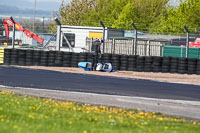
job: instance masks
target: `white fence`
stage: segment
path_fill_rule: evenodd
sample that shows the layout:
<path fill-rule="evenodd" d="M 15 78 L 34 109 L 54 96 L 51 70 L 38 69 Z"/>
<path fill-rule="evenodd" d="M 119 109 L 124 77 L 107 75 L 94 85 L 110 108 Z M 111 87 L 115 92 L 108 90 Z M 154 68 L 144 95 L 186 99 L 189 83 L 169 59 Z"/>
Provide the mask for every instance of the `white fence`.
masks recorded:
<path fill-rule="evenodd" d="M 111 39 L 113 40 L 107 39 L 109 40 L 105 40 L 104 53 L 120 54 L 133 55 L 134 51 L 134 39 L 128 40 L 121 40 Z M 164 45 L 170 42 L 155 41 L 151 40 L 143 40 L 141 39 L 137 41 L 137 55 L 146 56 L 162 56 L 162 52 L 163 46 Z M 86 40 L 86 44 L 89 50 L 89 52 L 91 52 L 91 48 L 93 40 L 88 38 Z M 103 47 L 102 48 L 103 50 Z"/>
<path fill-rule="evenodd" d="M 22 44 L 27 44 L 32 45 L 33 39 L 26 36 L 24 32 L 16 31 L 15 32 L 15 39 L 22 40 Z M 9 37 L 12 37 L 13 36 L 13 32 L 11 30 L 9 33 Z"/>

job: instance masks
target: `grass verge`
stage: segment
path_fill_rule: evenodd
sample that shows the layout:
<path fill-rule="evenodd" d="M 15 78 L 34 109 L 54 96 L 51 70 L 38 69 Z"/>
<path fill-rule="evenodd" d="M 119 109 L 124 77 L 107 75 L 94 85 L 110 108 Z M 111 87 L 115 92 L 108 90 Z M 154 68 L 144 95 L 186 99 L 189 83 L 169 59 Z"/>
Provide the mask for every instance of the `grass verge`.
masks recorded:
<path fill-rule="evenodd" d="M 69 102 L 65 102 L 48 99 L 31 97 L 29 96 L 19 96 L 7 91 L 0 91 L 0 132 L 3 133 L 146 133 L 156 133 L 160 132 L 167 133 L 199 133 L 200 129 L 200 123 L 189 121 L 182 119 L 167 116 L 153 112 L 143 112 L 140 110 L 128 110 L 117 108 L 102 106 L 81 105 L 77 103 Z"/>

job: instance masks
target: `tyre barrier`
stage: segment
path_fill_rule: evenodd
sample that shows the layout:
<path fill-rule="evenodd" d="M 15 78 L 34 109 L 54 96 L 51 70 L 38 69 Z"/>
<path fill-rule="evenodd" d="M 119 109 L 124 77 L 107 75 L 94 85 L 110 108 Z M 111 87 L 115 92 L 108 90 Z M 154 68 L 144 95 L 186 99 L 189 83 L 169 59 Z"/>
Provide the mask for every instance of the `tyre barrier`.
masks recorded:
<path fill-rule="evenodd" d="M 48 66 L 48 64 L 49 52 L 47 51 L 41 51 L 40 64 L 40 66 Z M 31 54 L 31 53 L 30 52 L 30 54 Z M 31 61 L 31 58 L 30 59 Z"/>
<path fill-rule="evenodd" d="M 20 50 L 16 49 L 12 49 L 11 51 L 10 58 L 10 65 L 18 65 L 18 51 Z"/>
<path fill-rule="evenodd" d="M 153 72 L 162 72 L 162 59 L 164 58 L 156 56 L 154 57 L 153 58 Z"/>
<path fill-rule="evenodd" d="M 114 54 L 113 54 L 111 58 L 111 61 L 112 65 L 115 70 L 120 70 L 120 55 Z"/>
<path fill-rule="evenodd" d="M 63 65 L 63 53 L 65 53 L 61 51 L 57 51 L 55 55 L 55 66 L 62 67 Z"/>
<path fill-rule="evenodd" d="M 138 56 L 136 59 L 136 71 L 141 72 L 143 72 L 145 67 L 144 64 L 145 66 L 145 56 Z"/>
<path fill-rule="evenodd" d="M 88 53 L 87 60 L 87 62 L 93 62 L 93 54 L 92 53 Z"/>
<path fill-rule="evenodd" d="M 105 63 L 110 62 L 115 70 L 129 71 L 148 72 L 156 72 L 169 73 L 190 74 L 196 74 L 200 75 L 200 59 L 185 58 L 169 57 L 146 56 L 125 55 L 109 54 L 103 54 L 101 59 L 100 62 L 104 62 Z M 39 66 L 46 66 L 53 67 L 51 66 L 64 67 L 78 67 L 78 62 L 91 62 L 95 59 L 92 53 L 74 53 L 70 52 L 52 51 L 27 50 L 19 49 L 4 49 L 3 58 L 3 63 L 6 65 L 11 65 L 32 66 L 32 65 Z"/>
<path fill-rule="evenodd" d="M 24 50 L 19 50 L 18 53 L 18 65 L 23 66 L 27 65 L 26 64 L 26 51 Z"/>
<path fill-rule="evenodd" d="M 151 56 L 147 56 L 145 57 L 144 66 L 144 72 L 152 72 L 153 70 L 153 57 Z"/>
<path fill-rule="evenodd" d="M 39 66 L 40 65 L 41 51 L 37 50 L 33 50 L 33 58 L 32 62 L 34 66 Z"/>
<path fill-rule="evenodd" d="M 31 50 L 26 50 L 25 64 L 27 66 L 32 66 L 33 64 L 33 51 Z M 41 55 L 41 57 L 42 57 L 42 56 Z M 41 63 L 41 60 L 40 61 Z"/>
<path fill-rule="evenodd" d="M 88 53 L 81 52 L 79 55 L 79 62 L 87 62 L 88 57 Z"/>
<path fill-rule="evenodd" d="M 111 62 L 112 54 L 105 53 L 107 54 L 103 54 L 102 57 L 101 62 L 106 63 L 110 63 Z"/>
<path fill-rule="evenodd" d="M 196 71 L 197 67 L 196 69 L 197 63 L 197 59 L 188 59 L 188 64 L 187 62 L 188 68 L 187 66 L 188 70 L 187 68 L 187 74 L 196 74 L 197 69 Z"/>
<path fill-rule="evenodd" d="M 179 58 L 178 63 L 178 73 L 181 74 L 186 74 L 187 72 L 187 65 L 188 67 L 187 63 L 187 59 L 185 58 Z"/>
<path fill-rule="evenodd" d="M 128 71 L 128 55 L 121 55 L 120 59 L 120 63 L 119 67 L 120 65 L 120 70 L 126 71 L 127 69 Z"/>
<path fill-rule="evenodd" d="M 80 54 L 78 53 L 72 53 L 72 57 L 71 64 L 72 67 L 78 67 L 79 57 Z"/>
<path fill-rule="evenodd" d="M 169 73 L 170 71 L 171 57 L 163 57 L 162 61 L 162 65 L 161 69 L 163 73 Z"/>
<path fill-rule="evenodd" d="M 176 57 L 171 57 L 170 71 L 170 73 L 177 73 L 178 71 L 178 60 L 180 60 Z"/>
<path fill-rule="evenodd" d="M 62 64 L 63 62 L 62 66 L 65 67 L 71 67 L 72 65 L 72 52 L 64 52 L 63 55 L 63 60 Z"/>
<path fill-rule="evenodd" d="M 200 59 L 197 59 L 196 72 L 196 74 L 200 75 Z"/>

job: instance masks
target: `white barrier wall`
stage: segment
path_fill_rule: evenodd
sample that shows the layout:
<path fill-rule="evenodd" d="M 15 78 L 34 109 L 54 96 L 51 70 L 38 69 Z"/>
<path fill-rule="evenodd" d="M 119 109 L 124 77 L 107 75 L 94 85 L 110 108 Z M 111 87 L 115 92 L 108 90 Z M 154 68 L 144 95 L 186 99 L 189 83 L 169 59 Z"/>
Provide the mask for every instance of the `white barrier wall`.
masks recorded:
<path fill-rule="evenodd" d="M 32 45 L 33 43 L 33 39 L 26 36 L 24 32 L 16 31 L 15 32 L 15 39 L 17 39 L 22 40 L 22 44 L 27 44 Z M 9 36 L 10 37 L 14 36 L 13 35 L 13 33 L 11 30 Z"/>

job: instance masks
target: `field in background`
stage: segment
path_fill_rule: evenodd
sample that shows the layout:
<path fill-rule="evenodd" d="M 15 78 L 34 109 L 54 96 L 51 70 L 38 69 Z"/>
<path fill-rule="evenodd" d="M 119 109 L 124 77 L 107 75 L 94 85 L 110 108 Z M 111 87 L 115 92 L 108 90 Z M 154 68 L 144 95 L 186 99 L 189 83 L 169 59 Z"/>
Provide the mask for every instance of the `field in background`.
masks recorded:
<path fill-rule="evenodd" d="M 19 96 L 7 91 L 0 91 L 0 128 L 2 133 L 31 133 L 42 133 L 46 132 L 51 133 L 62 133 L 66 132 L 73 133 L 121 133 L 142 132 L 140 133 L 149 132 L 155 133 L 158 132 L 170 133 L 172 132 L 189 133 L 196 133 L 200 131 L 200 123 L 196 122 L 188 121 L 181 119 L 167 116 L 153 112 L 143 112 L 140 110 L 128 110 L 117 108 L 102 106 L 81 105 L 77 103 L 69 102 L 59 101 L 48 99 L 44 99 L 27 96 Z"/>

